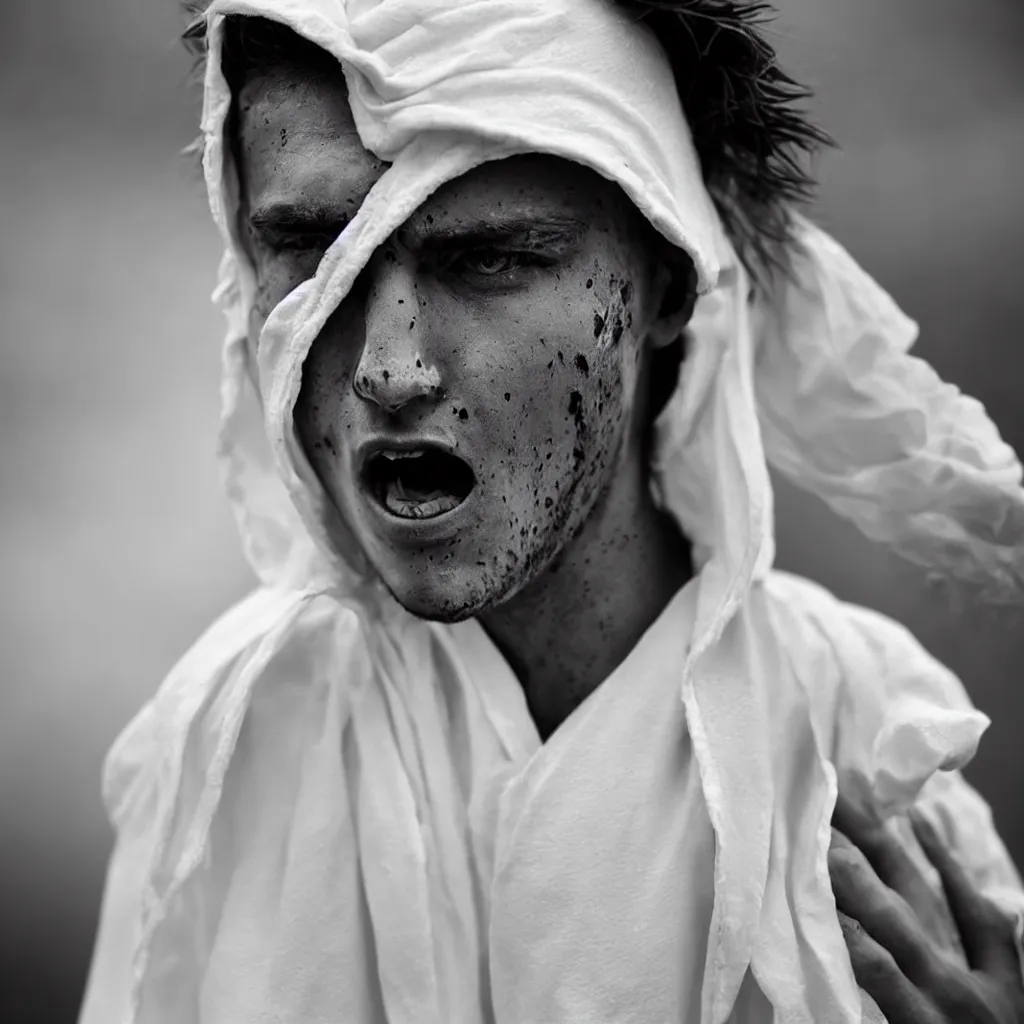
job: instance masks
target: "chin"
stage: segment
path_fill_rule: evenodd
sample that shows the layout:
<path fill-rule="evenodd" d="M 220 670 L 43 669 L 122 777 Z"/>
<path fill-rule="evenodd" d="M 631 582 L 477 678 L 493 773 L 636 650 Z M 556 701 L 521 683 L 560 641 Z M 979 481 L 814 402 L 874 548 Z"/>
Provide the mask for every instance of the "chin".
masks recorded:
<path fill-rule="evenodd" d="M 477 566 L 468 566 L 450 563 L 440 567 L 430 566 L 428 571 L 412 573 L 407 564 L 389 571 L 378 571 L 392 597 L 413 615 L 426 620 L 452 624 L 476 617 L 504 600 L 515 587 L 515 582 L 510 576 L 496 577 L 493 571 Z"/>

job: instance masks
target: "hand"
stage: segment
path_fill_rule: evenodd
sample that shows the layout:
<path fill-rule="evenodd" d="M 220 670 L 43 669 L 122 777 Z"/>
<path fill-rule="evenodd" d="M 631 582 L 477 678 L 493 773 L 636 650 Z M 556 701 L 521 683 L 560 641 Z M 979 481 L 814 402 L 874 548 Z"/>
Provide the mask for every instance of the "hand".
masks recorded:
<path fill-rule="evenodd" d="M 833 820 L 833 840 L 829 855 L 829 867 L 840 920 L 858 984 L 871 995 L 890 1024 L 1024 1024 L 1024 989 L 1012 922 L 978 890 L 928 822 L 918 812 L 911 812 L 911 825 L 926 856 L 940 874 L 945 900 L 930 884 L 897 837 L 877 817 L 840 797 Z"/>

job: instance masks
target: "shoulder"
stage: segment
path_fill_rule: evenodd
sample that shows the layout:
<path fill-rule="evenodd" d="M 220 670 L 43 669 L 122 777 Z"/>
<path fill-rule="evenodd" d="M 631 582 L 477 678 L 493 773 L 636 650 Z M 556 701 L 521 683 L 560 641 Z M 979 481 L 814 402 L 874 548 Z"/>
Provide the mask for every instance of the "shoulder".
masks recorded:
<path fill-rule="evenodd" d="M 847 685 L 847 689 L 893 697 L 915 692 L 930 699 L 939 699 L 951 708 L 969 710 L 971 704 L 958 678 L 927 651 L 907 628 L 890 617 L 865 607 L 842 601 L 822 586 L 792 574 L 773 571 L 764 583 L 769 614 L 778 625 L 797 634 L 809 645 L 827 651 Z"/>
<path fill-rule="evenodd" d="M 787 573 L 773 572 L 764 583 L 766 614 L 807 696 L 819 735 L 826 737 L 826 753 L 839 771 L 852 771 L 864 775 L 882 804 L 894 807 L 914 798 L 924 781 L 936 771 L 960 768 L 972 758 L 989 720 L 974 708 L 959 678 L 929 653 L 905 626 L 878 612 L 839 600 L 823 587 Z"/>
<path fill-rule="evenodd" d="M 196 917 L 186 907 L 204 907 L 217 918 L 227 899 L 225 871 L 239 870 L 238 836 L 266 852 L 290 833 L 296 810 L 296 793 L 314 791 L 329 778 L 327 810 L 346 849 L 350 849 L 351 817 L 339 769 L 342 753 L 341 736 L 352 712 L 352 689 L 367 678 L 372 664 L 363 606 L 326 594 L 266 588 L 255 591 L 221 616 L 177 663 L 154 695 L 116 740 L 104 765 L 104 798 L 118 837 L 110 864 L 82 1021 L 122 1019 L 143 984 L 161 1000 L 170 992 L 165 967 L 181 968 L 172 983 L 184 1000 L 195 979 L 188 956 L 168 958 L 168 952 L 208 942 L 204 913 Z M 271 885 L 272 903 L 281 894 Z M 146 963 L 162 964 L 152 973 Z"/>
<path fill-rule="evenodd" d="M 258 679 L 269 676 L 296 681 L 316 673 L 315 661 L 325 648 L 341 652 L 350 647 L 358 626 L 358 614 L 331 598 L 274 588 L 258 588 L 229 609 L 211 625 L 173 667 L 156 692 L 117 737 L 105 759 L 103 773 L 103 798 L 112 822 L 119 829 L 153 803 L 153 791 L 178 772 L 175 762 L 181 760 L 187 740 L 202 741 L 197 732 L 204 733 L 209 743 L 229 726 L 237 703 L 241 707 Z M 342 634 L 350 634 L 348 644 Z"/>
<path fill-rule="evenodd" d="M 806 638 L 808 643 L 826 648 L 847 680 L 859 690 L 896 693 L 924 689 L 930 697 L 940 697 L 952 707 L 970 708 L 970 703 L 958 678 L 927 651 L 907 628 L 890 617 L 862 606 L 842 601 L 821 585 L 785 572 L 773 571 L 766 580 L 765 589 L 771 616 Z"/>

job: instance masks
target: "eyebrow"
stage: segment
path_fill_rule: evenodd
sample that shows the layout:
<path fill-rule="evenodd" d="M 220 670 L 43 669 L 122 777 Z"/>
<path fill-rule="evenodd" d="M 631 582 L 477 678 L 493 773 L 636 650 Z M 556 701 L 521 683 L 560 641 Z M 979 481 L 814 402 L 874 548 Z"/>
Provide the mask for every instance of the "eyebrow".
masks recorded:
<path fill-rule="evenodd" d="M 435 223 L 433 216 L 415 215 L 415 225 L 403 224 L 396 233 L 402 246 L 435 253 L 447 249 L 467 249 L 494 246 L 510 248 L 541 249 L 563 252 L 578 243 L 590 226 L 575 217 L 549 213 L 538 215 L 491 216 L 464 220 L 448 225 Z M 329 205 L 298 198 L 268 201 L 252 210 L 247 219 L 254 229 L 295 229 L 311 231 L 326 230 L 339 234 L 351 219 L 351 215 Z"/>
<path fill-rule="evenodd" d="M 397 232 L 400 242 L 404 245 L 429 251 L 450 248 L 471 248 L 487 246 L 518 246 L 524 248 L 546 248 L 559 250 L 575 245 L 588 229 L 588 225 L 578 219 L 554 214 L 544 214 L 531 216 L 491 217 L 460 221 L 456 224 L 446 225 L 434 223 L 432 219 L 417 216 L 415 226 L 404 225 Z"/>
<path fill-rule="evenodd" d="M 339 228 L 345 226 L 352 217 L 351 213 L 341 211 L 327 204 L 297 198 L 285 200 L 271 200 L 261 204 L 250 211 L 247 218 L 250 225 L 256 229 L 267 228 L 297 227 L 310 229 L 323 228 Z"/>

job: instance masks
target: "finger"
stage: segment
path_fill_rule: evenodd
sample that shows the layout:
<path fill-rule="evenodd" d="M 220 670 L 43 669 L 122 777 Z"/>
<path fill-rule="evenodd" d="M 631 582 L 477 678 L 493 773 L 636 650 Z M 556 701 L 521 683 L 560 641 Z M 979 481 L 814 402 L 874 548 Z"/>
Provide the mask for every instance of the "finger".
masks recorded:
<path fill-rule="evenodd" d="M 839 793 L 832 821 L 833 825 L 864 853 L 880 879 L 888 886 L 908 898 L 906 890 L 912 890 L 925 880 L 907 851 L 873 808 L 845 793 Z"/>
<path fill-rule="evenodd" d="M 927 933 L 905 900 L 883 884 L 862 852 L 840 833 L 833 829 L 833 841 L 829 853 L 829 867 L 837 908 L 860 923 L 871 937 L 893 957 L 903 973 L 915 983 L 929 988 L 933 986 L 946 967 Z"/>
<path fill-rule="evenodd" d="M 917 915 L 928 934 L 947 949 L 961 955 L 959 939 L 943 894 L 930 882 L 901 840 L 870 806 L 842 791 L 838 796 L 832 824 L 862 851 L 883 883 L 902 896 Z"/>
<path fill-rule="evenodd" d="M 978 890 L 963 867 L 942 841 L 932 825 L 917 811 L 911 814 L 912 827 L 924 852 L 939 873 L 948 902 L 959 930 L 968 961 L 972 968 L 996 975 L 1019 977 L 1020 968 L 1013 922 Z"/>
<path fill-rule="evenodd" d="M 840 911 L 839 920 L 850 957 L 854 975 L 858 985 L 872 997 L 889 1024 L 941 1024 L 941 1019 L 925 994 L 905 976 L 892 956 L 854 919 Z"/>

